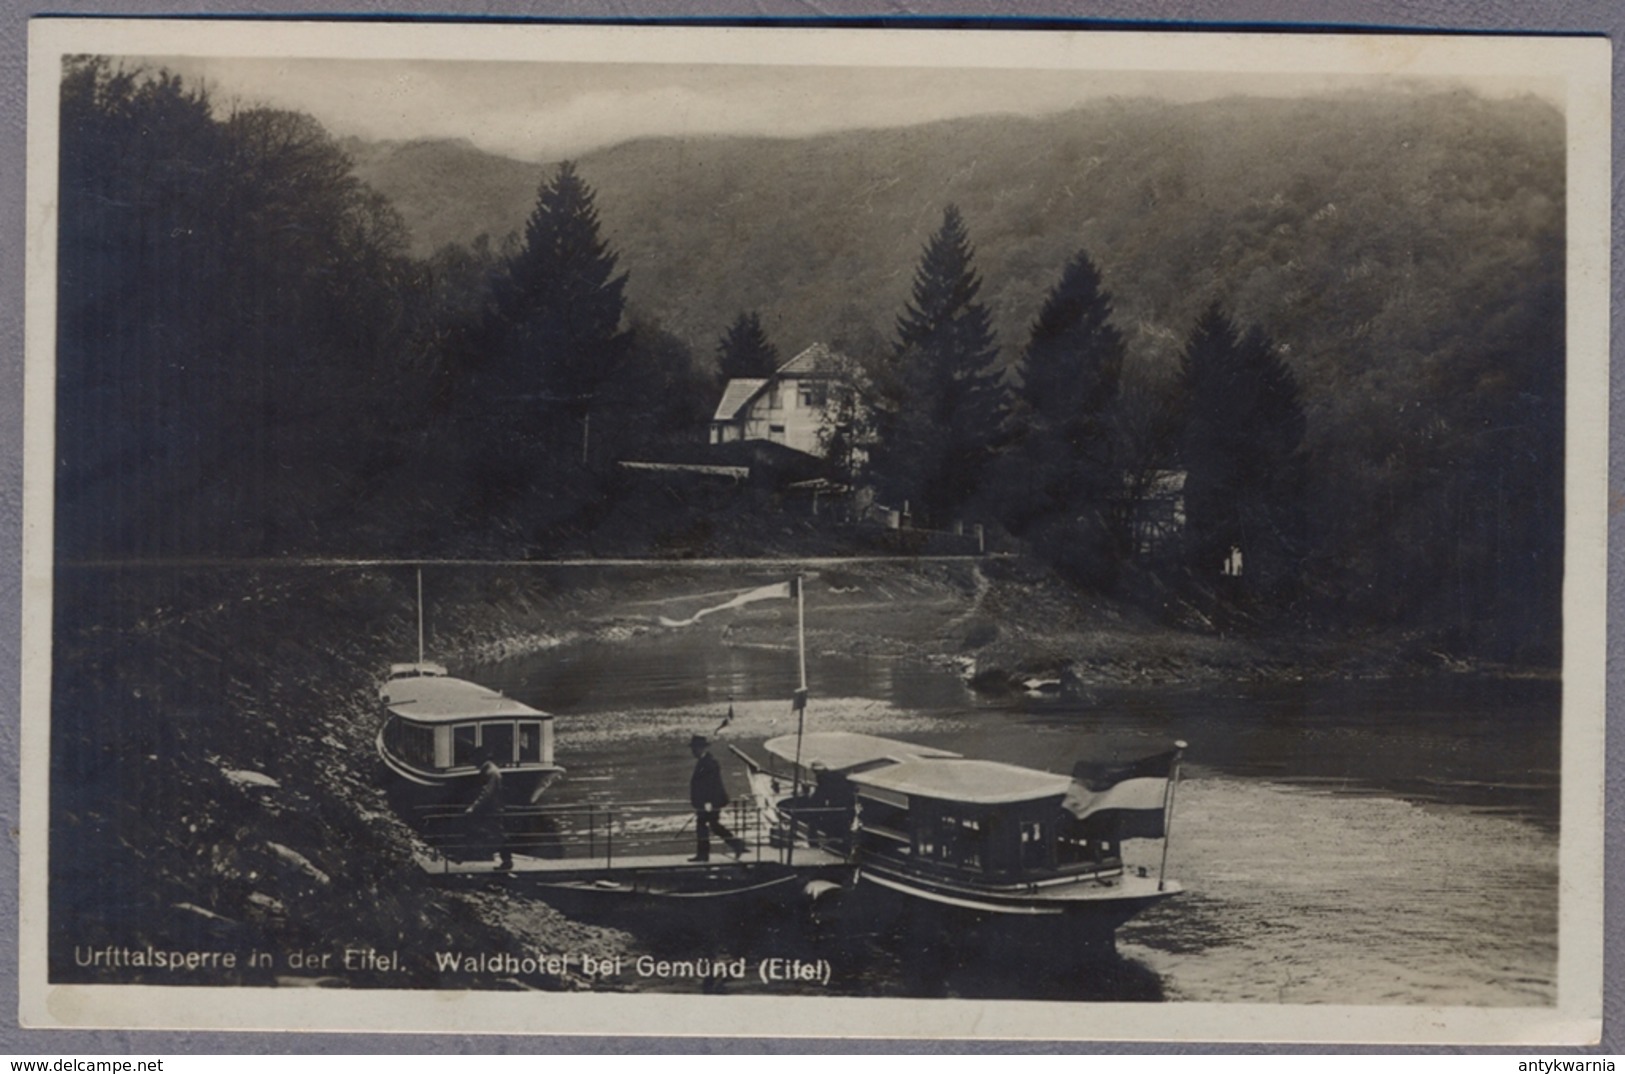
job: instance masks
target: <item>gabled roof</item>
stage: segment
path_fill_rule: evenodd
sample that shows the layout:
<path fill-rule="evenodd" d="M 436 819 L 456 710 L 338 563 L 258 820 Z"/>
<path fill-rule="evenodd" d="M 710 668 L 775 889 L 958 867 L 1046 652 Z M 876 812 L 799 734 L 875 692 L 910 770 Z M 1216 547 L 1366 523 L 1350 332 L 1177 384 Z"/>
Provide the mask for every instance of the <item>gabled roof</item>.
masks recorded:
<path fill-rule="evenodd" d="M 817 374 L 828 375 L 838 375 L 846 372 L 847 360 L 822 342 L 812 344 L 778 368 L 773 375 L 777 378 Z"/>
<path fill-rule="evenodd" d="M 723 395 L 712 418 L 713 421 L 726 421 L 734 419 L 739 413 L 768 383 L 767 378 L 736 378 L 728 381 Z"/>

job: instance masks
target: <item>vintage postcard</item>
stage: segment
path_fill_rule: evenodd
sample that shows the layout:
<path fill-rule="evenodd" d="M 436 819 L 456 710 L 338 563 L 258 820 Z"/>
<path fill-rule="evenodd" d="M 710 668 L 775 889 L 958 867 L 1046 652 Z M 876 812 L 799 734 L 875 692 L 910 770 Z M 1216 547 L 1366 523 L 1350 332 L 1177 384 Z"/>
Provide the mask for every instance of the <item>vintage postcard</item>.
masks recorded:
<path fill-rule="evenodd" d="M 20 1018 L 33 1027 L 1540 1044 L 1596 1041 L 1600 1028 L 1609 43 L 1574 38 L 35 19 L 31 26 Z"/>

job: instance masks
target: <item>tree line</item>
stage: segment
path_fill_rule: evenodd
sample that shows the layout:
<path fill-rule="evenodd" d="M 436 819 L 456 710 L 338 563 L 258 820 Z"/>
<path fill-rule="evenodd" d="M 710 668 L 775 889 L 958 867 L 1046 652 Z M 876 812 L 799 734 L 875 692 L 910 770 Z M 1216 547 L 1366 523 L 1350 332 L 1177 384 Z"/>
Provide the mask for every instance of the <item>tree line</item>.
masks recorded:
<path fill-rule="evenodd" d="M 1176 382 L 1152 398 L 1123 388 L 1128 349 L 1113 321 L 1113 298 L 1087 251 L 1076 251 L 1045 298 L 1019 358 L 1005 376 L 987 310 L 978 299 L 981 283 L 964 219 L 951 205 L 921 255 L 892 347 L 864 363 L 860 375 L 871 401 L 865 431 L 867 476 L 880 495 L 924 525 L 940 527 L 969 516 L 994 522 L 1080 582 L 1109 592 L 1141 554 L 1142 508 L 1153 495 L 1165 496 L 1178 517 L 1172 551 L 1151 566 L 1211 594 L 1227 579 L 1226 598 L 1262 609 L 1291 607 L 1307 557 L 1305 419 L 1297 380 L 1276 344 L 1259 325 L 1240 328 L 1215 300 L 1188 333 Z"/>
<path fill-rule="evenodd" d="M 602 233 L 593 190 L 568 162 L 544 179 L 522 235 L 410 258 L 400 217 L 355 177 L 337 144 L 309 116 L 255 107 L 219 115 L 205 93 L 170 77 L 85 58 L 68 62 L 62 86 L 58 336 L 58 553 L 68 558 L 348 550 L 411 553 L 580 539 L 626 513 L 628 491 L 613 463 L 703 438 L 706 418 L 729 377 L 766 375 L 781 361 L 757 311 L 739 313 L 711 355 L 700 355 L 626 300 L 627 273 Z M 1086 586 L 1112 591 L 1136 562 L 1135 510 L 1177 473 L 1184 518 L 1178 556 L 1159 565 L 1160 579 L 1251 607 L 1345 623 L 1448 623 L 1462 646 L 1520 647 L 1529 635 L 1507 590 L 1555 594 L 1561 547 L 1561 275 L 1495 326 L 1476 326 L 1459 365 L 1435 371 L 1454 409 L 1403 416 L 1424 424 L 1393 448 L 1349 452 L 1387 465 L 1358 491 L 1414 489 L 1390 515 L 1339 506 L 1348 463 L 1306 452 L 1313 417 L 1284 346 L 1261 325 L 1236 323 L 1217 294 L 1185 335 L 1177 375 L 1166 384 L 1135 375 L 1110 291 L 1089 254 L 1080 248 L 1059 272 L 1012 368 L 1002 367 L 965 219 L 951 206 L 924 249 L 891 337 L 850 340 L 869 405 L 840 414 L 832 451 L 861 463 L 878 496 L 934 526 L 962 517 L 991 521 Z"/>

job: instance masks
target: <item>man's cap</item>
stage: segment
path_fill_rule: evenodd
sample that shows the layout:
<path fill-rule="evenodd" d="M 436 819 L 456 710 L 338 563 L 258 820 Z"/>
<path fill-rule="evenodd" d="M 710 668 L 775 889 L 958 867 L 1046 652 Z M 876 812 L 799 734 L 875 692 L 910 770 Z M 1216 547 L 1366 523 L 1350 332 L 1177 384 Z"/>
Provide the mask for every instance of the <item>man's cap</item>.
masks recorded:
<path fill-rule="evenodd" d="M 705 747 L 709 745 L 709 741 L 705 736 L 698 734 L 694 734 L 691 738 L 689 744 L 690 748 L 701 747 Z"/>

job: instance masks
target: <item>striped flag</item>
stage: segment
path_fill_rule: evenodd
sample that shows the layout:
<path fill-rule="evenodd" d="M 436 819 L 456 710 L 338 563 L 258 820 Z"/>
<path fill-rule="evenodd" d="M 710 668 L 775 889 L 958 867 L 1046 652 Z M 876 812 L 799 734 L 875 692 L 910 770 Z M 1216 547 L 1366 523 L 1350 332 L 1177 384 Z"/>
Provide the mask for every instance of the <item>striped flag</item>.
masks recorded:
<path fill-rule="evenodd" d="M 799 578 L 753 589 L 742 593 L 721 604 L 703 609 L 684 620 L 674 620 L 664 617 L 658 619 L 663 627 L 682 627 L 692 625 L 706 616 L 722 611 L 740 607 L 763 600 L 792 598 L 798 595 Z"/>
<path fill-rule="evenodd" d="M 1165 811 L 1169 785 L 1179 750 L 1174 750 L 1125 764 L 1082 761 L 1075 764 L 1072 783 L 1062 803 L 1063 808 L 1079 819 L 1094 818 L 1118 823 L 1120 838 L 1162 838 L 1165 834 Z"/>

